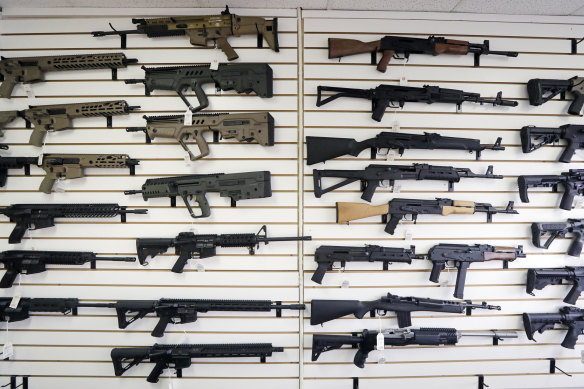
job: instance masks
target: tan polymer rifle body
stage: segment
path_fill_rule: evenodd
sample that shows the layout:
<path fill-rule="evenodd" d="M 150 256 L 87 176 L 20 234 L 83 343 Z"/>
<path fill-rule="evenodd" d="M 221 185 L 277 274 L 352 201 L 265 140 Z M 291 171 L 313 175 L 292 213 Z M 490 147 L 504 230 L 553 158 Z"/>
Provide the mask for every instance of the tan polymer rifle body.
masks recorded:
<path fill-rule="evenodd" d="M 126 35 L 131 34 L 145 34 L 149 37 L 153 37 L 187 35 L 192 45 L 207 47 L 207 42 L 214 41 L 217 47 L 226 54 L 229 61 L 237 59 L 238 55 L 228 42 L 226 37 L 257 34 L 258 40 L 258 47 L 262 47 L 262 43 L 264 39 L 272 50 L 279 52 L 277 17 L 270 21 L 260 17 L 235 15 L 230 13 L 227 6 L 226 10 L 217 15 L 180 16 L 147 19 L 132 19 L 132 23 L 137 24 L 136 30 L 110 31 L 98 31 L 92 32 L 93 36 L 119 35 L 121 39 L 121 48 L 126 48 Z"/>
<path fill-rule="evenodd" d="M 204 132 L 213 132 L 214 136 L 213 142 L 218 142 L 219 136 L 223 139 L 235 139 L 240 142 L 247 142 L 256 141 L 263 146 L 274 146 L 274 118 L 267 112 L 252 113 L 230 114 L 225 113 L 213 114 L 201 114 L 193 115 L 191 125 L 184 125 L 184 115 L 150 117 L 144 116 L 147 122 L 147 127 L 130 127 L 125 130 L 131 132 L 145 131 L 146 137 L 146 143 L 151 143 L 151 139 L 160 138 L 175 139 L 189 155 L 190 160 L 194 161 L 209 155 L 209 146 L 204 137 Z M 200 154 L 196 155 L 190 150 L 185 142 L 192 138 L 200 150 Z"/>
<path fill-rule="evenodd" d="M 84 177 L 84 168 L 129 168 L 131 176 L 135 174 L 135 166 L 139 164 L 138 160 L 129 158 L 128 154 L 44 154 L 43 157 L 41 168 L 45 170 L 46 174 L 38 190 L 50 194 L 54 184 L 57 179 L 71 179 Z"/>
<path fill-rule="evenodd" d="M 45 72 L 50 71 L 83 70 L 109 68 L 112 70 L 112 79 L 117 80 L 117 68 L 126 68 L 128 64 L 137 62 L 137 59 L 129 59 L 122 53 L 108 53 L 104 54 L 94 54 L 51 56 L 0 58 L 0 74 L 4 78 L 0 88 L 0 97 L 5 98 L 10 98 L 14 87 L 18 83 L 34 83 L 43 81 Z"/>
<path fill-rule="evenodd" d="M 29 108 L 21 111 L 6 111 L 0 112 L 0 136 L 2 135 L 2 131 L 3 126 L 19 117 L 23 118 L 27 124 L 27 128 L 34 127 L 28 143 L 40 148 L 43 143 L 47 131 L 59 131 L 72 128 L 72 118 L 102 116 L 107 118 L 107 126 L 111 128 L 111 117 L 115 115 L 126 115 L 140 106 L 129 106 L 125 100 L 118 100 L 116 101 L 109 101 L 66 104 L 34 106 L 29 106 Z"/>

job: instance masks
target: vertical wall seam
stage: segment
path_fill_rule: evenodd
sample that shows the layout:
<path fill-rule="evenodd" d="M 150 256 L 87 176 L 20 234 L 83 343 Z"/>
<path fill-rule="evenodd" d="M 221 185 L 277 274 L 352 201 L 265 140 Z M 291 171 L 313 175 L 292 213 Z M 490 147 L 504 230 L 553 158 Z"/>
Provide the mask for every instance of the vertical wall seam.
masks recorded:
<path fill-rule="evenodd" d="M 299 237 L 304 235 L 303 215 L 304 177 L 304 149 L 303 145 L 304 133 L 304 128 L 303 115 L 304 115 L 303 104 L 303 31 L 302 8 L 297 9 L 297 65 L 298 75 L 297 79 L 298 111 L 298 139 L 297 143 L 298 151 L 298 228 Z M 303 389 L 303 360 L 304 332 L 303 328 L 304 320 L 304 311 L 300 309 L 299 314 L 299 388 Z M 303 263 L 304 241 L 298 241 L 298 267 L 299 303 L 304 303 L 304 270 Z"/>

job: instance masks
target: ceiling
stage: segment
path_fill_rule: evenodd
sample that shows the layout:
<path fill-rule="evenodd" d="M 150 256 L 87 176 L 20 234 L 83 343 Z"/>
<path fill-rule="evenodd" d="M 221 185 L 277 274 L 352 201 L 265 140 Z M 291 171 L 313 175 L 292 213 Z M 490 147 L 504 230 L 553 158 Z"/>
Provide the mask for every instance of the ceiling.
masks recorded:
<path fill-rule="evenodd" d="M 131 0 L 123 2 L 116 0 L 0 0 L 0 7 L 5 8 L 89 7 L 94 8 L 101 7 L 105 8 L 130 7 L 168 7 L 223 8 L 227 2 L 232 8 L 291 8 L 345 10 L 357 9 L 364 10 L 409 11 L 435 12 L 472 13 L 505 14 L 562 15 L 584 15 L 584 0 L 437 0 L 283 0 L 163 0 Z"/>

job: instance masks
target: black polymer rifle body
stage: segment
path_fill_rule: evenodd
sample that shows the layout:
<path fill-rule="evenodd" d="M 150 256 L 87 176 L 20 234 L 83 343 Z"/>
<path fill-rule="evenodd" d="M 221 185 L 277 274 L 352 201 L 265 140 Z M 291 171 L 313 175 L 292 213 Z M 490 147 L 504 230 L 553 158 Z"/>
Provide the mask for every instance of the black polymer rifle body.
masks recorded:
<path fill-rule="evenodd" d="M 456 168 L 449 166 L 437 166 L 425 164 L 401 165 L 384 165 L 374 164 L 368 166 L 362 170 L 313 170 L 314 191 L 315 197 L 319 198 L 324 194 L 356 181 L 360 181 L 360 189 L 363 193 L 361 199 L 370 202 L 377 188 L 382 185 L 383 181 L 388 181 L 389 186 L 393 186 L 396 180 L 439 180 L 448 182 L 448 191 L 453 191 L 454 182 L 459 182 L 461 178 L 485 178 L 502 179 L 503 176 L 493 174 L 493 165 L 489 166 L 485 174 L 476 174 L 467 168 Z M 345 178 L 342 182 L 324 189 L 321 182 L 323 177 Z"/>
<path fill-rule="evenodd" d="M 518 184 L 520 197 L 522 202 L 529 203 L 528 192 L 528 188 L 533 187 L 552 187 L 552 192 L 557 192 L 559 184 L 563 186 L 564 191 L 559 208 L 566 210 L 571 210 L 573 202 L 575 196 L 584 194 L 584 169 L 571 169 L 567 172 L 564 172 L 559 175 L 522 175 L 518 177 Z"/>
<path fill-rule="evenodd" d="M 564 268 L 549 268 L 545 269 L 541 268 L 536 269 L 531 267 L 527 272 L 526 293 L 533 295 L 533 289 L 541 290 L 548 285 L 559 285 L 565 282 L 574 284 L 563 301 L 569 304 L 576 304 L 577 301 L 584 289 L 584 267 L 577 267 L 567 266 Z"/>
<path fill-rule="evenodd" d="M 307 164 L 310 165 L 346 155 L 357 157 L 361 152 L 367 149 L 371 149 L 371 159 L 375 159 L 380 149 L 396 149 L 401 156 L 406 149 L 416 149 L 431 150 L 435 149 L 454 150 L 465 150 L 470 153 L 475 152 L 477 161 L 479 159 L 482 151 L 486 149 L 495 150 L 505 150 L 501 145 L 502 138 L 499 137 L 493 145 L 482 145 L 478 139 L 450 137 L 445 137 L 435 133 L 414 134 L 386 132 L 381 132 L 375 137 L 359 142 L 351 138 L 318 137 L 306 136 L 307 150 Z"/>
<path fill-rule="evenodd" d="M 494 260 L 499 260 L 503 261 L 503 268 L 507 268 L 508 262 L 520 257 L 525 257 L 522 246 L 514 247 L 500 247 L 484 244 L 467 245 L 463 244 L 449 244 L 441 243 L 431 248 L 428 253 L 427 257 L 432 263 L 432 268 L 429 280 L 438 284 L 439 280 L 440 272 L 445 269 L 448 262 L 452 262 L 457 270 L 457 278 L 453 296 L 457 298 L 463 298 L 466 275 L 468 269 L 472 263 Z"/>
<path fill-rule="evenodd" d="M 145 87 L 145 94 L 149 95 L 153 90 L 166 90 L 175 91 L 193 113 L 208 107 L 209 103 L 208 98 L 201 86 L 210 83 L 215 85 L 217 89 L 225 91 L 234 90 L 238 93 L 248 93 L 255 92 L 259 97 L 266 98 L 273 97 L 273 72 L 271 67 L 264 63 L 238 63 L 236 64 L 220 64 L 218 70 L 212 70 L 209 65 L 167 67 L 151 68 L 141 67 L 145 72 L 145 79 L 131 79 L 125 80 L 126 84 L 144 83 Z M 194 108 L 182 92 L 189 88 L 193 90 L 200 105 Z"/>
<path fill-rule="evenodd" d="M 536 247 L 548 249 L 552 242 L 558 237 L 563 238 L 569 233 L 573 234 L 574 237 L 572 242 L 568 249 L 567 254 L 571 256 L 578 257 L 580 256 L 584 243 L 584 219 L 569 219 L 564 223 L 550 223 L 546 222 L 536 223 L 532 223 L 531 227 L 532 233 L 532 242 Z M 543 244 L 542 239 L 549 234 L 549 236 Z"/>
<path fill-rule="evenodd" d="M 282 305 L 281 302 L 275 302 L 268 300 L 223 300 L 201 299 L 162 299 L 158 300 L 120 300 L 115 303 L 115 307 L 118 318 L 118 326 L 123 329 L 135 321 L 142 318 L 151 313 L 155 314 L 160 319 L 151 333 L 152 337 L 162 337 L 168 324 L 182 324 L 195 322 L 198 318 L 198 313 L 214 311 L 268 312 L 275 309 L 277 317 L 281 317 L 281 311 L 284 309 L 301 310 L 305 309 L 304 304 L 294 304 Z M 135 314 L 128 319 L 128 314 Z"/>
<path fill-rule="evenodd" d="M 135 257 L 101 257 L 92 252 L 60 251 L 15 250 L 6 251 L 0 252 L 0 262 L 6 271 L 0 282 L 0 288 L 8 288 L 12 286 L 18 274 L 35 274 L 47 271 L 47 265 L 82 265 L 89 262 L 92 270 L 96 268 L 96 261 L 110 261 L 135 262 Z"/>
<path fill-rule="evenodd" d="M 7 207 L 0 208 L 0 214 L 7 216 L 16 225 L 9 237 L 9 243 L 20 243 L 26 231 L 47 228 L 55 225 L 55 218 L 97 218 L 112 217 L 120 215 L 122 223 L 126 221 L 126 214 L 130 213 L 141 214 L 146 214 L 148 209 L 136 209 L 128 210 L 127 207 L 112 203 L 94 203 L 90 204 L 14 204 Z"/>
<path fill-rule="evenodd" d="M 0 156 L 0 187 L 4 187 L 6 184 L 9 169 L 24 169 L 24 174 L 28 176 L 30 175 L 30 165 L 37 165 L 39 158 L 37 157 L 6 157 Z"/>
<path fill-rule="evenodd" d="M 48 71 L 60 71 L 83 70 L 106 68 L 112 69 L 112 79 L 117 80 L 117 69 L 127 67 L 127 65 L 138 62 L 138 59 L 127 59 L 123 53 L 105 53 L 103 54 L 91 54 L 71 55 L 53 56 L 19 57 L 9 58 L 1 57 L 0 64 L 0 75 L 3 81 L 0 87 L 0 97 L 5 98 L 10 98 L 14 86 L 18 83 L 35 83 L 44 80 L 44 73 Z"/>
<path fill-rule="evenodd" d="M 531 105 L 538 106 L 545 103 L 559 94 L 561 100 L 566 100 L 566 93 L 569 92 L 573 95 L 573 101 L 568 109 L 568 113 L 572 115 L 581 115 L 582 108 L 584 105 L 584 77 L 575 76 L 567 80 L 555 79 L 532 79 L 528 81 L 527 86 L 529 101 Z"/>
<path fill-rule="evenodd" d="M 473 332 L 465 333 L 457 331 L 455 328 L 410 328 L 406 329 L 386 329 L 381 332 L 384 339 L 384 346 L 388 346 L 427 345 L 437 346 L 438 345 L 456 345 L 462 336 L 470 336 L 493 337 L 493 344 L 498 344 L 498 341 L 507 338 L 517 338 L 517 333 L 510 331 L 505 332 L 493 330 L 490 332 Z M 345 345 L 349 345 L 358 349 L 354 358 L 354 363 L 358 368 L 363 368 L 370 352 L 376 349 L 379 331 L 364 329 L 361 334 L 345 335 L 330 335 L 314 334 L 312 345 L 312 361 L 316 361 L 322 352 L 338 349 Z"/>
<path fill-rule="evenodd" d="M 566 348 L 573 350 L 579 336 L 584 332 L 584 309 L 569 306 L 565 306 L 560 309 L 558 313 L 523 313 L 523 321 L 526 334 L 529 339 L 535 341 L 533 337 L 536 331 L 542 334 L 545 330 L 554 328 L 555 324 L 560 324 L 568 327 L 568 331 L 561 345 Z"/>
<path fill-rule="evenodd" d="M 522 127 L 520 134 L 522 145 L 522 149 L 523 153 L 529 153 L 540 148 L 545 145 L 559 142 L 560 139 L 566 140 L 568 144 L 559 158 L 559 162 L 569 163 L 577 149 L 582 149 L 584 146 L 584 125 L 574 125 L 568 124 L 558 127 L 552 128 L 529 126 Z M 533 143 L 534 140 L 540 143 Z"/>
<path fill-rule="evenodd" d="M 137 253 L 140 264 L 144 265 L 148 264 L 147 257 L 153 258 L 157 255 L 165 252 L 172 246 L 175 250 L 175 254 L 179 256 L 171 270 L 177 273 L 181 273 L 188 260 L 195 257 L 202 259 L 216 256 L 216 247 L 246 247 L 251 255 L 255 254 L 256 246 L 258 249 L 260 243 L 266 244 L 276 241 L 288 241 L 311 240 L 311 236 L 291 237 L 267 237 L 267 228 L 264 224 L 256 234 L 249 234 L 245 233 L 241 234 L 195 234 L 191 232 L 182 232 L 174 238 L 137 238 L 136 243 Z"/>
<path fill-rule="evenodd" d="M 10 308 L 13 297 L 0 297 L 0 321 L 16 322 L 25 320 L 30 317 L 30 313 L 39 312 L 47 313 L 48 312 L 54 312 L 61 313 L 65 315 L 69 314 L 78 315 L 78 308 L 82 307 L 89 308 L 95 307 L 100 308 L 104 307 L 113 308 L 113 304 L 105 303 L 80 303 L 78 298 L 20 298 L 16 308 Z"/>
<path fill-rule="evenodd" d="M 221 197 L 230 197 L 232 207 L 236 207 L 236 202 L 240 200 L 271 197 L 271 175 L 269 171 L 257 171 L 253 172 L 226 174 L 222 173 L 214 174 L 203 174 L 151 179 L 147 179 L 140 190 L 128 190 L 123 193 L 127 195 L 141 194 L 145 201 L 152 198 L 170 197 L 172 207 L 176 207 L 176 197 L 181 196 L 192 218 L 203 218 L 211 215 L 210 206 L 206 198 L 207 192 L 218 192 Z M 195 215 L 189 202 L 193 197 L 201 210 L 201 215 Z"/>
<path fill-rule="evenodd" d="M 177 377 L 182 378 L 182 370 L 191 366 L 193 358 L 259 357 L 261 362 L 265 362 L 266 357 L 272 356 L 272 353 L 284 351 L 282 347 L 273 347 L 271 343 L 257 343 L 253 344 L 156 344 L 151 347 L 121 348 L 114 348 L 111 352 L 111 356 L 116 376 L 121 376 L 130 368 L 137 365 L 147 360 L 156 364 L 147 378 L 148 382 L 154 383 L 158 382 L 160 376 L 164 370 L 171 367 L 176 369 Z"/>
<path fill-rule="evenodd" d="M 413 259 L 422 259 L 425 257 L 415 255 L 415 246 L 410 246 L 410 249 L 400 248 L 384 247 L 376 245 L 369 245 L 362 247 L 338 246 L 328 246 L 324 245 L 317 248 L 315 252 L 314 259 L 317 264 L 317 268 L 312 276 L 311 280 L 321 285 L 323 278 L 327 271 L 333 270 L 333 266 L 335 262 L 339 262 L 341 268 L 344 268 L 347 262 L 383 262 L 383 270 L 388 270 L 389 263 L 406 263 L 411 264 Z"/>
<path fill-rule="evenodd" d="M 500 306 L 487 305 L 486 301 L 481 304 L 473 304 L 469 301 L 461 302 L 457 301 L 412 297 L 405 297 L 389 294 L 377 300 L 369 301 L 347 300 L 320 300 L 316 299 L 311 301 L 311 325 L 321 324 L 351 314 L 360 319 L 364 317 L 368 312 L 373 316 L 378 312 L 383 312 L 383 316 L 389 311 L 395 311 L 397 318 L 399 328 L 411 326 L 411 312 L 418 311 L 423 311 L 447 313 L 460 313 L 465 312 L 469 316 L 473 309 L 478 309 L 501 310 Z"/>
<path fill-rule="evenodd" d="M 502 92 L 498 92 L 495 99 L 489 99 L 483 98 L 477 93 L 465 92 L 461 90 L 441 88 L 437 86 L 424 85 L 423 87 L 412 87 L 406 86 L 382 84 L 375 88 L 369 89 L 339 88 L 341 87 L 318 86 L 317 91 L 317 101 L 316 106 L 319 107 L 341 97 L 348 97 L 368 99 L 372 101 L 372 119 L 379 122 L 381 121 L 387 108 L 403 108 L 406 102 L 417 102 L 429 104 L 436 103 L 448 103 L 456 105 L 457 112 L 459 111 L 463 102 L 472 102 L 480 104 L 489 104 L 514 107 L 518 105 L 518 101 L 506 100 L 502 100 Z M 322 92 L 335 92 L 337 93 L 322 100 Z"/>

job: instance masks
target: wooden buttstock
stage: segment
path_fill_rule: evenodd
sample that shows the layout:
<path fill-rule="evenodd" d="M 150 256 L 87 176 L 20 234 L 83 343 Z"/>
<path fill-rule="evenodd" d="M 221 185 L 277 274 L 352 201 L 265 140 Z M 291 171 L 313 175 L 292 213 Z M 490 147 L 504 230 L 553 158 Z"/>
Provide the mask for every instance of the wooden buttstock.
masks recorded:
<path fill-rule="evenodd" d="M 380 40 L 369 42 L 364 42 L 357 40 L 351 39 L 329 38 L 328 41 L 328 59 L 335 58 L 350 55 L 375 52 L 379 51 L 380 47 Z"/>
<path fill-rule="evenodd" d="M 378 206 L 374 206 L 364 203 L 342 202 L 336 202 L 336 221 L 339 225 L 349 221 L 387 214 L 389 209 L 389 204 L 383 204 Z"/>

